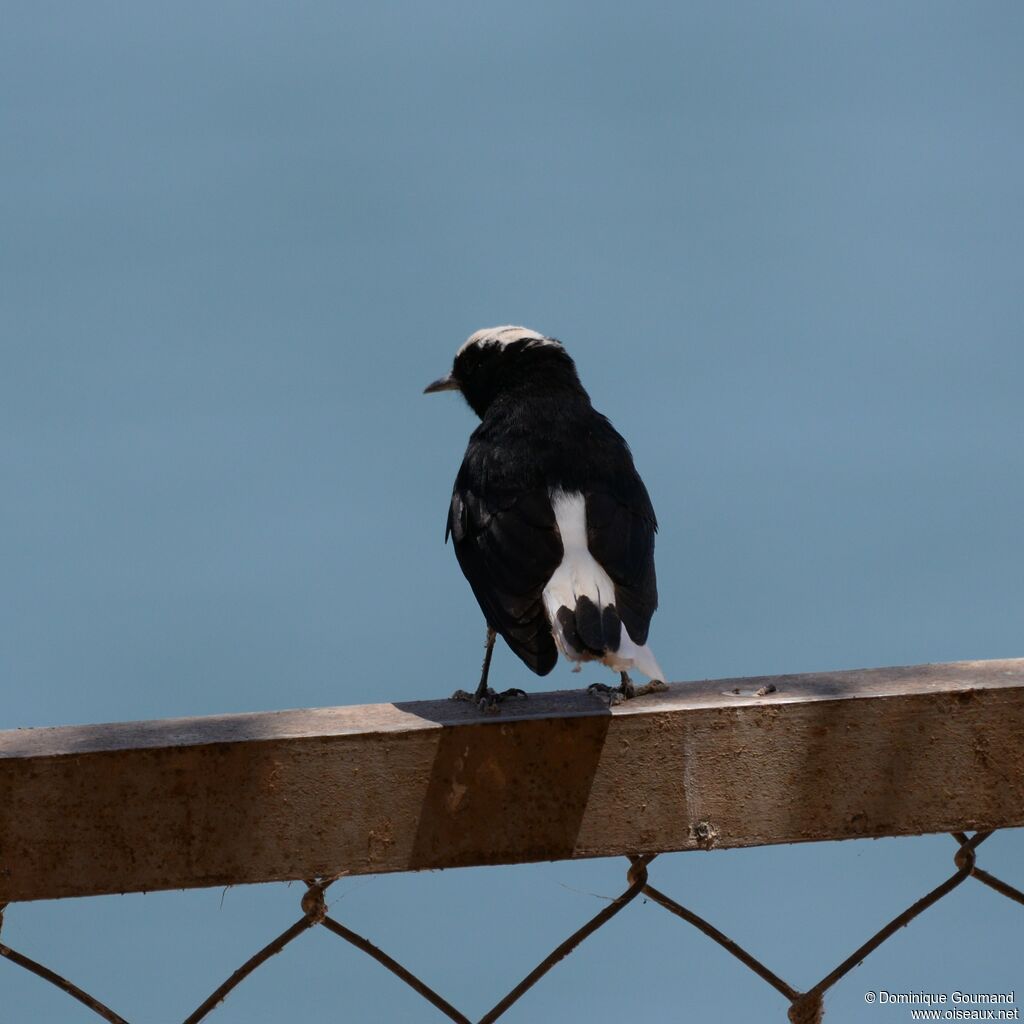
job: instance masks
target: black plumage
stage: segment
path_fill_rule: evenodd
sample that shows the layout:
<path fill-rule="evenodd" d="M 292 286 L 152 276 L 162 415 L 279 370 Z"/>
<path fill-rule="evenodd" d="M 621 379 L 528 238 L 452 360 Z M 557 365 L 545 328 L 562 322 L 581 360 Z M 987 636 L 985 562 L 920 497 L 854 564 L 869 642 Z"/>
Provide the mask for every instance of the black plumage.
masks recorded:
<path fill-rule="evenodd" d="M 574 362 L 560 343 L 519 327 L 476 332 L 457 354 L 451 374 L 428 387 L 427 391 L 458 390 L 482 420 L 471 436 L 453 490 L 445 534 L 452 539 L 456 555 L 491 630 L 501 635 L 519 658 L 540 676 L 549 673 L 558 659 L 557 633 L 564 651 L 576 660 L 600 659 L 614 665 L 623 639 L 623 626 L 634 646 L 644 646 L 658 598 L 653 552 L 657 522 L 648 493 L 635 468 L 629 447 L 605 416 L 595 410 L 578 377 Z M 585 507 L 586 547 L 614 586 L 614 595 L 581 593 L 556 609 L 544 594 L 566 555 L 554 501 L 561 494 Z M 476 698 L 486 694 L 486 668 Z M 591 564 L 582 554 L 583 573 Z"/>

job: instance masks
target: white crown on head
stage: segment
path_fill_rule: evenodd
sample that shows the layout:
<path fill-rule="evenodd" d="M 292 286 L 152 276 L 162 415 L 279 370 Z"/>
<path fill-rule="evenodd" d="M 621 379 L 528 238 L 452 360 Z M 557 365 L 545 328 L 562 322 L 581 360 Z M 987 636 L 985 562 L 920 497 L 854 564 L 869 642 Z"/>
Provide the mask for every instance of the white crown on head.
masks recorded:
<path fill-rule="evenodd" d="M 522 326 L 512 325 L 504 325 L 495 327 L 481 329 L 470 335 L 460 348 L 457 354 L 461 353 L 471 346 L 493 344 L 503 348 L 518 341 L 528 341 L 531 345 L 548 345 L 561 347 L 560 343 L 537 332 Z"/>

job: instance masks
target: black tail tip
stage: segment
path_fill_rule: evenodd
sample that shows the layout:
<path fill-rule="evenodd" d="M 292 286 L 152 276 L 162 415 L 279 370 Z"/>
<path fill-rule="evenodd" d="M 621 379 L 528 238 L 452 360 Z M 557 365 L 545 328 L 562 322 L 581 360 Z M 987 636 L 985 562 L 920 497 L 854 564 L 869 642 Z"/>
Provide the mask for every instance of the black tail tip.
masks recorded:
<path fill-rule="evenodd" d="M 562 605 L 556 616 L 561 627 L 565 641 L 577 651 L 601 657 L 610 651 L 618 651 L 621 639 L 621 621 L 614 605 L 608 604 L 600 611 L 592 599 L 584 595 L 577 599 L 575 610 Z"/>

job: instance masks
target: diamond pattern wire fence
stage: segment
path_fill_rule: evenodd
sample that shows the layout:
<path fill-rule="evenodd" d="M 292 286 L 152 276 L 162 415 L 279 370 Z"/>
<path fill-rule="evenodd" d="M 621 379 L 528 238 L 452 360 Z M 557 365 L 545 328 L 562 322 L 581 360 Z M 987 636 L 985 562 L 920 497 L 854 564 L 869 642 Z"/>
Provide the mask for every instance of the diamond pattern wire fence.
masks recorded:
<path fill-rule="evenodd" d="M 872 935 L 834 969 L 806 990 L 798 990 L 715 926 L 652 885 L 649 869 L 657 854 L 629 856 L 626 889 L 552 951 L 476 1023 L 493 1024 L 590 935 L 607 924 L 639 896 L 667 910 L 714 941 L 789 1001 L 788 1019 L 795 1024 L 812 1024 L 823 1019 L 823 995 L 890 937 L 971 877 L 1024 907 L 1024 892 L 987 872 L 976 863 L 978 847 L 994 833 L 990 831 L 969 835 L 959 832 L 951 834 L 958 844 L 954 857 L 955 872 Z M 306 932 L 319 925 L 374 959 L 436 1008 L 440 1015 L 460 1024 L 470 1024 L 472 1020 L 387 953 L 328 914 L 324 895 L 336 877 L 306 880 L 307 889 L 301 899 L 302 916 L 240 966 L 181 1023 L 196 1024 L 209 1019 L 231 991 L 268 960 Z M 130 1024 L 126 1019 L 65 977 L 0 942 L 0 956 L 64 991 L 110 1024 Z M 0 930 L 6 906 L 0 905 Z"/>

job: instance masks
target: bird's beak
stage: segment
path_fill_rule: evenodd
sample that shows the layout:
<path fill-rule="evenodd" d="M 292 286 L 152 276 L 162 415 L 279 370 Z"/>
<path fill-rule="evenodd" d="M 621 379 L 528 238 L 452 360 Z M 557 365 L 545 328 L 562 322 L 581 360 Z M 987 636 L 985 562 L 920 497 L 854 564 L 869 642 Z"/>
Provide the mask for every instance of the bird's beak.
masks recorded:
<path fill-rule="evenodd" d="M 424 394 L 428 394 L 453 390 L 459 390 L 459 385 L 456 379 L 450 374 L 436 380 L 427 386 L 424 390 Z"/>

